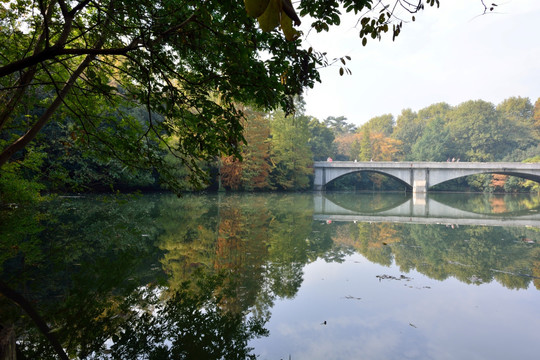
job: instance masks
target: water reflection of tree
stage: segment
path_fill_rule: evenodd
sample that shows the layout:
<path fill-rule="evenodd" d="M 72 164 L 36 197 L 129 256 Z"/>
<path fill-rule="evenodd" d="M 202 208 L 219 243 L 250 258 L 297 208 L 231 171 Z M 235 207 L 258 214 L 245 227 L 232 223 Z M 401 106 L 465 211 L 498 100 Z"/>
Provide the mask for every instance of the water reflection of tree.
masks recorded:
<path fill-rule="evenodd" d="M 110 330 L 119 322 L 120 317 L 103 317 L 104 312 L 113 312 L 122 296 L 132 292 L 146 276 L 141 271 L 141 266 L 153 262 L 150 255 L 154 249 L 142 236 L 142 228 L 148 236 L 152 231 L 147 216 L 152 207 L 152 202 L 121 206 L 116 202 L 63 200 L 53 203 L 45 211 L 25 209 L 4 215 L 6 219 L 19 218 L 17 222 L 2 222 L 1 231 L 13 235 L 9 244 L 0 245 L 12 247 L 11 258 L 3 258 L 1 278 L 15 291 L 25 298 L 54 330 L 54 336 L 61 340 L 62 344 L 72 356 L 89 354 L 96 345 L 104 342 L 110 334 Z M 6 301 L 2 305 L 2 323 L 15 329 L 28 358 L 42 358 L 53 357 L 49 345 L 21 309 Z M 21 223 L 33 224 L 28 234 L 26 229 L 19 227 Z"/>
<path fill-rule="evenodd" d="M 237 312 L 248 311 L 266 317 L 276 298 L 291 298 L 295 296 L 302 282 L 304 265 L 324 255 L 333 245 L 331 238 L 312 231 L 312 198 L 308 194 L 276 195 L 237 195 L 217 196 L 213 198 L 194 196 L 187 201 L 178 201 L 174 200 L 162 202 L 161 228 L 166 229 L 160 237 L 160 246 L 164 253 L 162 261 L 163 267 L 170 276 L 169 284 L 172 289 L 189 278 L 194 271 L 202 269 L 209 274 L 227 273 L 227 284 L 236 289 L 230 298 L 224 296 L 223 300 L 228 308 Z M 333 253 L 332 260 L 339 260 L 339 254 Z"/>
<path fill-rule="evenodd" d="M 3 214 L 0 234 L 8 234 L 9 241 L 0 243 L 2 258 L 2 271 L 0 279 L 7 289 L 0 298 L 0 326 L 16 335 L 20 357 L 46 359 L 58 358 L 64 350 L 69 357 L 86 358 L 123 358 L 127 354 L 149 357 L 162 355 L 166 345 L 170 355 L 176 354 L 180 358 L 230 358 L 238 354 L 252 357 L 246 343 L 253 337 L 265 335 L 264 318 L 248 318 L 242 313 L 231 311 L 225 306 L 224 295 L 233 291 L 222 277 L 193 273 L 189 282 L 181 283 L 164 298 L 162 266 L 157 266 L 162 253 L 155 245 L 153 239 L 162 231 L 155 222 L 156 209 L 155 202 L 146 197 L 142 199 L 128 198 L 121 203 L 113 201 L 62 200 L 47 208 L 46 212 L 26 210 Z M 27 316 L 29 308 L 37 313 L 49 328 L 40 332 Z M 54 351 L 44 332 L 60 342 L 60 351 Z M 26 299 L 28 306 L 17 306 L 16 296 Z M 198 278 L 197 287 L 190 286 Z"/>
<path fill-rule="evenodd" d="M 392 252 L 388 245 L 396 243 L 401 240 L 397 231 L 393 228 L 392 224 L 378 223 L 359 223 L 357 224 L 349 224 L 337 229 L 336 234 L 335 241 L 341 244 L 345 244 L 351 246 L 366 257 L 369 260 L 387 266 L 392 264 L 393 257 Z"/>
<path fill-rule="evenodd" d="M 246 318 L 244 314 L 230 310 L 223 306 L 223 295 L 216 295 L 216 289 L 222 289 L 224 294 L 234 289 L 227 289 L 226 278 L 222 276 L 208 276 L 200 272 L 195 272 L 190 282 L 186 282 L 173 292 L 169 293 L 170 297 L 163 303 L 158 292 L 146 293 L 144 298 L 145 308 L 129 317 L 122 325 L 121 329 L 113 339 L 114 343 L 109 350 L 106 358 L 125 359 L 147 358 L 154 359 L 256 359 L 255 355 L 250 352 L 254 349 L 247 347 L 249 339 L 268 335 L 268 331 L 263 326 L 267 319 L 251 317 Z M 192 282 L 197 282 L 197 292 L 193 291 Z"/>
<path fill-rule="evenodd" d="M 522 214 L 539 211 L 540 205 L 540 197 L 532 195 L 530 196 L 525 196 L 522 194 L 483 194 L 485 193 L 470 194 L 467 196 L 455 196 L 454 194 L 442 193 L 431 193 L 430 198 L 447 205 L 451 207 L 474 213 L 495 215 L 498 214 Z"/>
<path fill-rule="evenodd" d="M 166 350 L 179 356 L 228 357 L 214 347 L 239 354 L 252 355 L 246 345 L 250 338 L 265 335 L 263 327 L 277 298 L 294 298 L 302 282 L 303 266 L 319 258 L 340 262 L 354 248 L 372 261 L 387 265 L 395 261 L 403 271 L 416 269 L 434 278 L 443 279 L 452 276 L 471 284 L 496 280 L 511 288 L 525 288 L 533 278 L 518 274 L 533 275 L 536 287 L 540 276 L 540 234 L 532 229 L 515 228 L 457 227 L 370 223 L 330 224 L 312 221 L 312 196 L 304 194 L 282 195 L 186 196 L 182 199 L 160 196 L 97 201 L 80 199 L 63 200 L 53 204 L 45 211 L 28 209 L 2 214 L 0 253 L 2 271 L 0 279 L 27 299 L 51 328 L 54 335 L 71 357 L 107 358 L 114 355 L 120 358 L 161 356 Z M 19 345 L 28 358 L 52 358 L 57 357 L 48 342 L 19 307 L 14 305 L 5 297 L 0 297 L 0 321 L 2 326 L 15 329 Z M 209 341 L 197 342 L 202 333 Z"/>
<path fill-rule="evenodd" d="M 532 229 L 524 228 L 440 225 L 423 225 L 380 223 L 366 223 L 352 224 L 337 225 L 335 241 L 351 245 L 369 260 L 387 266 L 394 261 L 404 273 L 414 269 L 432 278 L 440 280 L 454 277 L 465 283 L 486 283 L 494 280 L 511 289 L 520 289 L 527 288 L 531 282 L 539 289 L 539 273 L 540 233 Z"/>

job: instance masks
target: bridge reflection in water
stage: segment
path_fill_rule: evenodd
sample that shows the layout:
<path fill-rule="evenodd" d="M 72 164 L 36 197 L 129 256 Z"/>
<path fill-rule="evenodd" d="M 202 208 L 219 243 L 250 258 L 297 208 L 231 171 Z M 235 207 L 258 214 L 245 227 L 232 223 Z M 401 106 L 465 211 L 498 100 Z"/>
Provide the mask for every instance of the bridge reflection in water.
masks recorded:
<path fill-rule="evenodd" d="M 540 209 L 536 208 L 523 211 L 504 213 L 491 214 L 480 213 L 459 209 L 439 202 L 423 192 L 410 196 L 396 194 L 391 202 L 377 209 L 359 206 L 350 206 L 354 201 L 357 195 L 353 193 L 342 197 L 325 193 L 314 193 L 314 220 L 327 221 L 381 222 L 421 224 L 471 225 L 492 226 L 540 227 Z M 341 199 L 345 199 L 345 206 L 342 203 Z M 359 200 L 363 198 L 361 194 Z M 364 196 L 364 200 L 368 199 Z"/>

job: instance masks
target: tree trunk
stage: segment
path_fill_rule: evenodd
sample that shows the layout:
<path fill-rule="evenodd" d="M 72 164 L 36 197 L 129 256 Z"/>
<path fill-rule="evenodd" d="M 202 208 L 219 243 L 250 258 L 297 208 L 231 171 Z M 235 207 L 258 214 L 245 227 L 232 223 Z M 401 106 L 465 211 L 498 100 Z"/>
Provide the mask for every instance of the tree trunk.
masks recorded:
<path fill-rule="evenodd" d="M 46 323 L 41 317 L 30 303 L 20 294 L 11 288 L 6 284 L 0 280 L 0 293 L 23 309 L 26 313 L 29 316 L 40 331 L 50 343 L 61 360 L 69 360 L 68 357 L 57 338 L 50 331 L 50 329 Z M 15 351 L 15 347 L 13 347 L 13 351 Z"/>
<path fill-rule="evenodd" d="M 7 328 L 0 325 L 0 360 L 16 360 L 16 349 L 15 334 L 12 327 Z"/>

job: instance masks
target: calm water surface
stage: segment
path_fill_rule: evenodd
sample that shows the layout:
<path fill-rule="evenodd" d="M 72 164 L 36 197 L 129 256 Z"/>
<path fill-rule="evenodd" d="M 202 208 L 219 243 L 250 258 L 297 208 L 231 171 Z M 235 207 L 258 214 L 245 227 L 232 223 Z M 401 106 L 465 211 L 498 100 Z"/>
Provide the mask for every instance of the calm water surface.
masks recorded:
<path fill-rule="evenodd" d="M 57 341 L 69 358 L 235 359 L 253 357 L 268 359 L 538 359 L 540 347 L 540 197 L 436 194 L 426 198 L 400 194 L 312 193 L 306 194 L 219 195 L 187 195 L 179 199 L 170 195 L 61 198 L 34 209 L 23 208 L 1 212 L 0 235 L 0 260 L 1 268 L 0 325 L 16 339 L 19 350 L 29 358 L 57 358 L 53 343 Z M 34 311 L 48 325 L 49 335 L 45 337 L 27 311 Z"/>

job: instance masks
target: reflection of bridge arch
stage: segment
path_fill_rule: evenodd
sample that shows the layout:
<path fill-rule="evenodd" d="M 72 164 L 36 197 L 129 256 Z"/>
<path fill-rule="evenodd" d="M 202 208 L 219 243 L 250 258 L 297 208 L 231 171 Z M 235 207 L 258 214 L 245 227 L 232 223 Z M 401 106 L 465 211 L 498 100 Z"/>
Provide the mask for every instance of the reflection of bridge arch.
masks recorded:
<path fill-rule="evenodd" d="M 455 204 L 455 195 L 451 193 L 444 193 L 431 193 L 430 198 L 436 202 L 444 204 L 449 207 L 453 208 L 462 209 L 469 213 L 510 218 L 525 216 L 540 212 L 540 206 L 535 206 L 535 200 L 531 199 L 518 205 L 516 203 L 506 206 L 507 200 L 511 203 L 513 202 L 513 198 L 519 197 L 519 194 L 515 193 L 503 194 L 497 194 L 473 193 L 467 194 L 467 200 L 465 203 L 461 202 Z M 497 210 L 493 210 L 493 200 L 498 201 L 496 200 L 502 201 L 504 212 L 501 212 L 501 207 Z M 470 209 L 471 205 L 466 203 L 470 201 L 477 204 L 474 208 Z"/>
<path fill-rule="evenodd" d="M 323 195 L 319 193 L 314 193 L 314 220 L 329 221 L 389 222 L 427 224 L 447 224 L 470 225 L 509 226 L 527 226 L 540 228 L 540 212 L 526 214 L 518 216 L 514 216 L 483 214 L 476 213 L 454 208 L 424 196 L 410 198 L 406 201 L 391 209 L 378 212 L 359 212 L 346 209 L 333 202 Z"/>
<path fill-rule="evenodd" d="M 354 213 L 374 214 L 384 212 L 395 208 L 410 200 L 410 194 L 406 194 L 405 192 L 386 192 L 356 193 L 351 198 L 351 193 L 347 192 L 331 192 L 324 195 L 331 202 L 337 204 L 342 208 L 353 212 Z"/>
<path fill-rule="evenodd" d="M 515 176 L 540 182 L 540 163 L 480 163 L 458 162 L 339 162 L 314 162 L 314 190 L 324 190 L 327 184 L 340 177 L 355 172 L 369 171 L 384 174 L 397 179 L 405 183 L 415 192 L 426 192 L 429 187 L 454 179 L 477 174 L 499 174 Z"/>

